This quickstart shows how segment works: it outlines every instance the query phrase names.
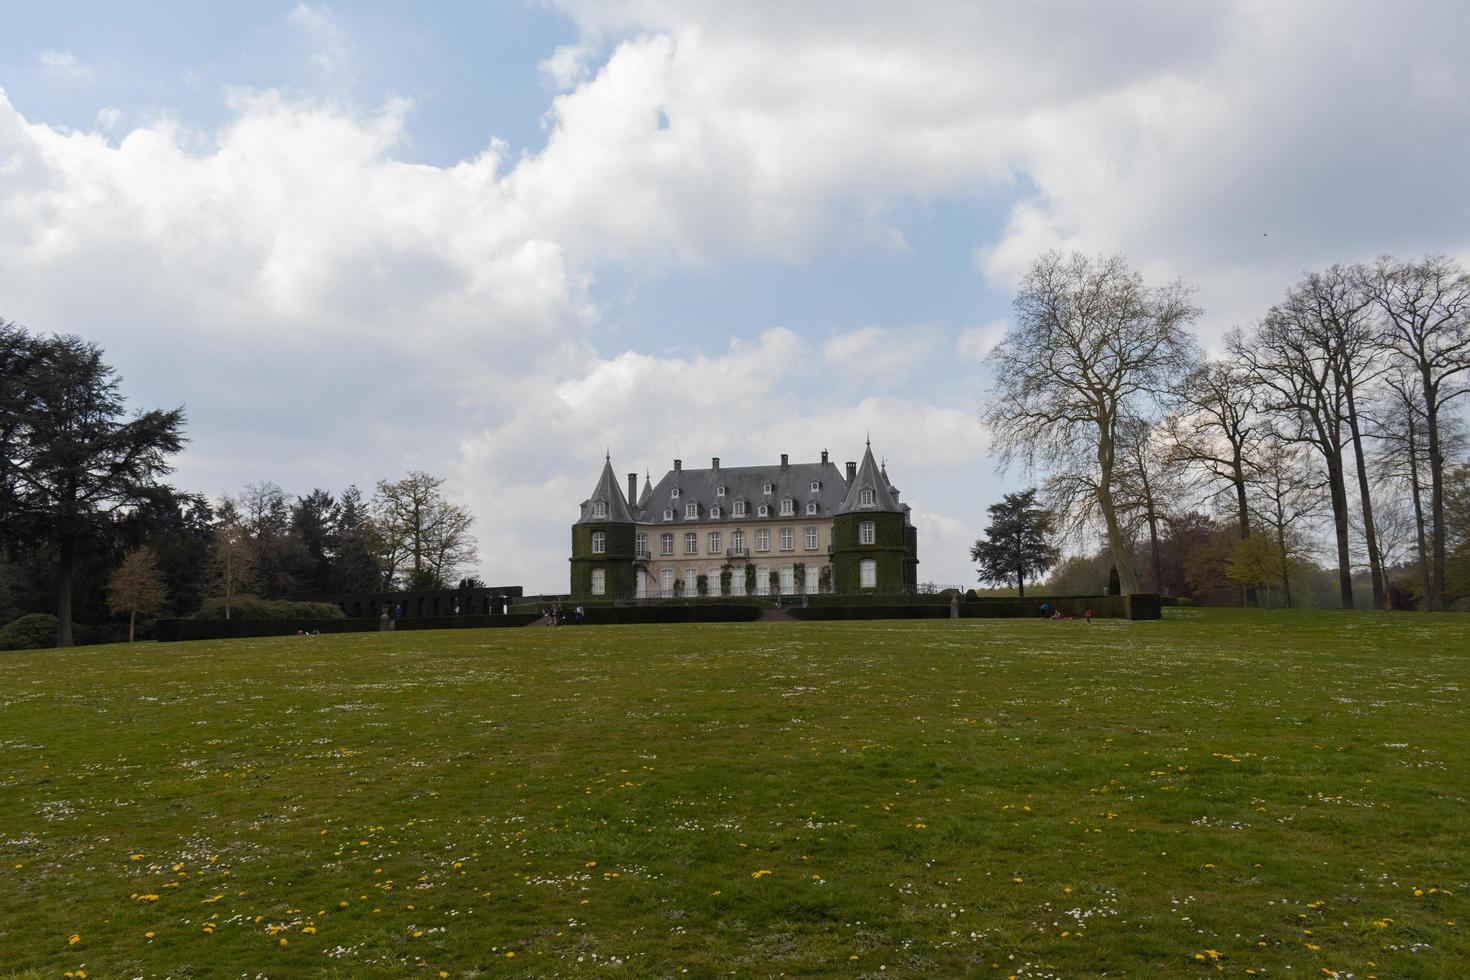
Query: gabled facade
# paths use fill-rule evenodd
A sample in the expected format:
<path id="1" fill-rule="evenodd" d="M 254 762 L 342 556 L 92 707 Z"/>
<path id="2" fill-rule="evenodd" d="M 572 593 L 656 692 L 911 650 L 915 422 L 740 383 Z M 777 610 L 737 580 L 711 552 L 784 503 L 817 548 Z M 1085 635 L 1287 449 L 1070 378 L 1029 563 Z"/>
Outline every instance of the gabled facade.
<path id="1" fill-rule="evenodd" d="M 646 477 L 640 494 L 636 474 L 629 474 L 625 496 L 608 460 L 572 531 L 571 594 L 580 597 L 627 597 L 722 596 L 913 591 L 917 580 L 917 541 L 908 510 L 867 447 L 861 463 L 847 463 L 845 474 L 822 452 L 819 463 L 791 463 L 784 453 L 778 466 L 722 467 L 716 456 L 708 469 L 685 469 L 679 459 L 656 485 Z"/>

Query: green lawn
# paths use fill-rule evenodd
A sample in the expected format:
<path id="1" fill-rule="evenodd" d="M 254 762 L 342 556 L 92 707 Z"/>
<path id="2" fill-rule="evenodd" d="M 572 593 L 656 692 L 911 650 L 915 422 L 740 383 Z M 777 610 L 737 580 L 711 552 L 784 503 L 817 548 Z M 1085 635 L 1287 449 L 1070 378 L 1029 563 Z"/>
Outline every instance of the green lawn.
<path id="1" fill-rule="evenodd" d="M 939 621 L 440 631 L 120 646 L 0 655 L 0 977 L 460 977 L 533 975 L 1108 976 L 1470 976 L 1470 709 L 1470 616 L 1169 610 L 1164 622 Z"/>

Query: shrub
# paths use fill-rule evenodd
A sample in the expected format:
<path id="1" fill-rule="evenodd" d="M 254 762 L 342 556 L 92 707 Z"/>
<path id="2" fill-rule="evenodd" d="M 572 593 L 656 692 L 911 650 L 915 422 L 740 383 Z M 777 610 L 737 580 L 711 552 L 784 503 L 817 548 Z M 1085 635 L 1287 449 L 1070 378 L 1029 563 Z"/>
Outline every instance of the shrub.
<path id="1" fill-rule="evenodd" d="M 58 621 L 55 615 L 43 613 L 32 613 L 20 617 L 0 629 L 0 650 L 19 650 L 55 647 L 58 627 Z"/>
<path id="2" fill-rule="evenodd" d="M 253 620 L 318 620 L 345 619 L 345 615 L 337 605 L 330 603 L 264 599 L 254 596 L 242 595 L 234 598 L 230 605 L 230 619 Z M 206 600 L 193 618 L 211 620 L 225 620 L 225 602 L 217 597 Z"/>

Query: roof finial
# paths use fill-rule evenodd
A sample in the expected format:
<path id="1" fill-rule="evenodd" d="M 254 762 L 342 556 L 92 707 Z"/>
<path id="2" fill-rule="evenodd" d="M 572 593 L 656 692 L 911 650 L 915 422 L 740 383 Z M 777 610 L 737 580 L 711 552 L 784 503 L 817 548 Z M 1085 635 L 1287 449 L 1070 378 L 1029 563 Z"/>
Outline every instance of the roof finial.
<path id="1" fill-rule="evenodd" d="M 871 445 L 870 430 L 865 432 L 866 447 L 870 449 Z"/>
<path id="2" fill-rule="evenodd" d="M 605 462 L 610 462 L 610 445 L 605 448 Z"/>

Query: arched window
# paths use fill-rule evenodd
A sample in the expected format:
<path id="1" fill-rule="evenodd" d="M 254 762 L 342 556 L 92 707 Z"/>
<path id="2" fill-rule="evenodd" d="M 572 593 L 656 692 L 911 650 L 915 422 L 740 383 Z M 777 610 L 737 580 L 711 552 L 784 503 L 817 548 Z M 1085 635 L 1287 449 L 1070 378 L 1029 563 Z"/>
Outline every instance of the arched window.
<path id="1" fill-rule="evenodd" d="M 592 554 L 603 554 L 606 550 L 606 536 L 604 532 L 598 531 L 592 533 Z"/>
<path id="2" fill-rule="evenodd" d="M 687 532 L 684 537 L 685 550 L 685 554 L 690 555 L 698 554 L 698 537 L 696 532 Z"/>
<path id="3" fill-rule="evenodd" d="M 707 553 L 712 555 L 720 553 L 722 549 L 721 537 L 721 532 L 717 531 L 710 531 L 707 535 Z"/>
<path id="4" fill-rule="evenodd" d="M 660 573 L 660 592 L 663 597 L 671 597 L 673 593 L 673 585 L 675 577 L 675 573 L 673 569 L 665 568 Z"/>
<path id="5" fill-rule="evenodd" d="M 871 488 L 863 488 L 860 492 L 860 506 L 867 507 L 874 506 L 875 497 L 874 492 Z"/>
<path id="6" fill-rule="evenodd" d="M 769 514 L 769 507 L 765 504 L 759 504 L 757 511 L 757 516 L 763 518 L 767 517 Z"/>
<path id="7" fill-rule="evenodd" d="M 599 567 L 591 570 L 591 594 L 595 596 L 600 596 L 605 594 L 606 585 L 605 580 L 605 569 Z"/>
<path id="8" fill-rule="evenodd" d="M 818 492 L 820 489 L 820 481 L 814 480 L 810 482 L 810 492 Z"/>
<path id="9" fill-rule="evenodd" d="M 710 511 L 710 517 L 717 519 L 721 517 L 721 508 L 718 506 L 713 506 Z"/>
<path id="10" fill-rule="evenodd" d="M 734 551 L 737 558 L 745 547 L 745 531 L 736 529 L 731 533 L 731 546 Z"/>
<path id="11" fill-rule="evenodd" d="M 674 513 L 673 509 L 667 507 L 664 511 L 663 518 L 665 521 L 669 521 L 673 519 Z"/>
<path id="12" fill-rule="evenodd" d="M 807 502 L 806 509 L 806 515 L 816 515 L 818 508 L 816 501 Z"/>
<path id="13" fill-rule="evenodd" d="M 673 533 L 665 532 L 660 536 L 660 555 L 674 555 L 674 537 Z"/>
<path id="14" fill-rule="evenodd" d="M 673 487 L 671 490 L 671 499 L 677 500 L 680 496 L 680 487 Z"/>
<path id="15" fill-rule="evenodd" d="M 698 594 L 697 589 L 697 584 L 698 570 L 694 568 L 686 568 L 684 574 L 684 594 L 687 596 L 695 596 Z"/>
<path id="16" fill-rule="evenodd" d="M 859 528 L 859 543 L 863 545 L 871 545 L 875 543 L 875 526 L 873 521 L 865 521 L 860 523 Z"/>
<path id="17" fill-rule="evenodd" d="M 717 496 L 722 497 L 726 496 L 726 488 L 723 484 L 717 487 Z"/>
<path id="18" fill-rule="evenodd" d="M 773 485 L 768 482 L 763 485 L 763 494 L 770 495 L 773 491 Z"/>
<path id="19" fill-rule="evenodd" d="M 864 559 L 860 561 L 860 588 L 876 588 L 876 562 L 872 559 Z"/>

